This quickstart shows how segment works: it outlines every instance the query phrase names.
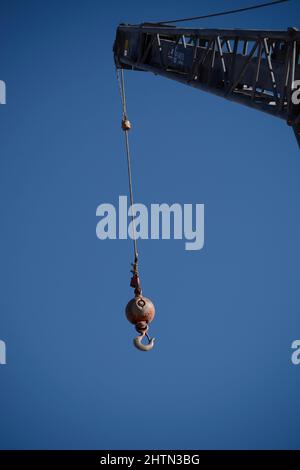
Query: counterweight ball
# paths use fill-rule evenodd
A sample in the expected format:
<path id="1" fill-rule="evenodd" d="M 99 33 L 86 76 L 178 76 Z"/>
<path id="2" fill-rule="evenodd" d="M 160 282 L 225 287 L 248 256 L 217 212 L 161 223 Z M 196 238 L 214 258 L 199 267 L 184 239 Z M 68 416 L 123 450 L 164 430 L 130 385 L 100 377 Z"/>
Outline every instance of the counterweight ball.
<path id="1" fill-rule="evenodd" d="M 136 329 L 141 332 L 144 330 L 147 330 L 147 326 L 153 319 L 155 315 L 155 308 L 151 300 L 141 295 L 139 295 L 129 301 L 126 307 L 126 314 L 127 318 L 132 324 L 136 325 Z"/>

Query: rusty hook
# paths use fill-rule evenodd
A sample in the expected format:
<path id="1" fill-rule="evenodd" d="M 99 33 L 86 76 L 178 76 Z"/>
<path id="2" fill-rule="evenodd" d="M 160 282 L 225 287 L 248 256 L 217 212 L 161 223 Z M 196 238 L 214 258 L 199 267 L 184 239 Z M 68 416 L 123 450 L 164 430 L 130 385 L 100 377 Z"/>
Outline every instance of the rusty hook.
<path id="1" fill-rule="evenodd" d="M 155 338 L 150 338 L 147 332 L 148 331 L 142 331 L 140 335 L 135 338 L 134 339 L 133 341 L 136 348 L 142 351 L 148 351 L 152 349 L 154 345 Z M 148 341 L 148 344 L 143 344 L 142 341 L 144 337 L 147 337 Z"/>

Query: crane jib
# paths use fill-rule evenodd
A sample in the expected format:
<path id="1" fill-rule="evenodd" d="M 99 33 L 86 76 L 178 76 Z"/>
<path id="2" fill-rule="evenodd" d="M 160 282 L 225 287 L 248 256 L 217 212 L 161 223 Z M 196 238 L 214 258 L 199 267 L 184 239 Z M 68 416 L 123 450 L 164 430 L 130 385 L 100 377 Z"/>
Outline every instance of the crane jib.
<path id="1" fill-rule="evenodd" d="M 285 120 L 293 128 L 300 147 L 300 32 L 295 28 L 289 28 L 285 31 L 201 29 L 178 28 L 171 26 L 160 26 L 153 24 L 143 24 L 139 25 L 118 25 L 114 47 L 114 57 L 117 68 L 151 72 L 186 84 L 267 113 Z"/>

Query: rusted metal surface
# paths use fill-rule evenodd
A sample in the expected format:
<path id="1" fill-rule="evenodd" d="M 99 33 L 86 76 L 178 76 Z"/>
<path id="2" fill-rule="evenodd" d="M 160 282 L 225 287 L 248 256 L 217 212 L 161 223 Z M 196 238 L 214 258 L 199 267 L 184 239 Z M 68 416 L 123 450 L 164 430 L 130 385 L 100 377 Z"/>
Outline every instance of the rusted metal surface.
<path id="1" fill-rule="evenodd" d="M 141 295 L 139 295 L 129 301 L 126 307 L 126 314 L 128 321 L 135 325 L 140 324 L 138 323 L 145 322 L 147 326 L 153 319 L 155 315 L 155 308 L 151 300 Z M 142 331 L 141 329 L 137 331 Z"/>
<path id="2" fill-rule="evenodd" d="M 127 119 L 123 119 L 121 125 L 121 126 L 124 131 L 129 131 L 131 128 L 131 124 L 129 120 Z"/>

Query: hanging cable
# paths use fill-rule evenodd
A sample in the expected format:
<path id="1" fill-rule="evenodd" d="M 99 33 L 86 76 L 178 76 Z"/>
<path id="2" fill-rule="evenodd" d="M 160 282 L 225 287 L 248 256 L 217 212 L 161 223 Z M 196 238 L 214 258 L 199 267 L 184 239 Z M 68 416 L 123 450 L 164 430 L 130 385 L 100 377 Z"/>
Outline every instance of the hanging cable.
<path id="1" fill-rule="evenodd" d="M 126 98 L 125 88 L 124 73 L 122 68 L 120 74 L 117 68 L 117 77 L 121 96 L 122 106 L 122 128 L 124 132 L 125 136 L 125 145 L 127 161 L 127 165 L 129 185 L 130 207 L 131 224 L 132 228 L 132 233 L 134 248 L 134 263 L 137 263 L 138 259 L 138 251 L 136 235 L 135 218 L 134 219 L 133 206 L 134 202 L 133 195 L 132 170 L 130 149 L 129 146 L 129 138 L 128 133 L 131 128 L 131 124 L 127 117 Z"/>
<path id="2" fill-rule="evenodd" d="M 131 128 L 131 124 L 127 116 L 125 86 L 124 75 L 124 71 L 122 68 L 120 74 L 118 68 L 116 70 L 122 104 L 122 122 L 121 126 L 125 135 L 125 145 L 127 160 L 128 177 L 129 181 L 130 209 L 132 231 L 132 235 L 134 246 L 134 260 L 131 271 L 132 275 L 130 285 L 134 290 L 135 297 L 128 302 L 125 311 L 128 321 L 135 325 L 135 329 L 139 334 L 133 341 L 135 347 L 141 351 L 150 351 L 154 346 L 154 342 L 155 338 L 151 338 L 148 333 L 149 325 L 152 321 L 155 315 L 155 308 L 150 299 L 143 296 L 142 293 L 141 284 L 138 271 L 138 251 L 137 242 L 135 221 L 133 209 L 134 200 L 133 197 L 133 188 L 131 162 L 128 133 Z M 141 342 L 146 338 L 147 342 L 145 345 Z"/>
<path id="3" fill-rule="evenodd" d="M 201 19 L 211 18 L 213 17 L 222 16 L 253 10 L 265 7 L 275 6 L 274 5 L 288 2 L 289 0 L 277 0 L 269 2 L 242 8 L 230 10 L 228 10 L 221 12 L 213 13 L 205 15 L 194 17 L 184 18 L 172 20 L 157 22 L 159 23 L 154 23 L 160 25 L 168 23 L 168 24 L 175 23 L 191 21 Z"/>
<path id="4" fill-rule="evenodd" d="M 131 128 L 131 124 L 127 116 L 126 95 L 125 90 L 125 86 L 124 71 L 125 70 L 121 69 L 119 74 L 119 69 L 116 69 L 118 83 L 121 97 L 122 107 L 122 122 L 121 126 L 124 132 L 125 136 L 125 146 L 127 162 L 127 166 L 129 186 L 130 208 L 131 225 L 132 229 L 132 235 L 134 250 L 134 259 L 131 271 L 132 275 L 130 285 L 134 290 L 136 297 L 142 293 L 140 277 L 138 271 L 138 247 L 137 243 L 136 230 L 135 219 L 133 209 L 134 200 L 133 195 L 133 187 L 132 172 L 131 157 L 129 145 L 129 137 L 128 133 Z"/>

